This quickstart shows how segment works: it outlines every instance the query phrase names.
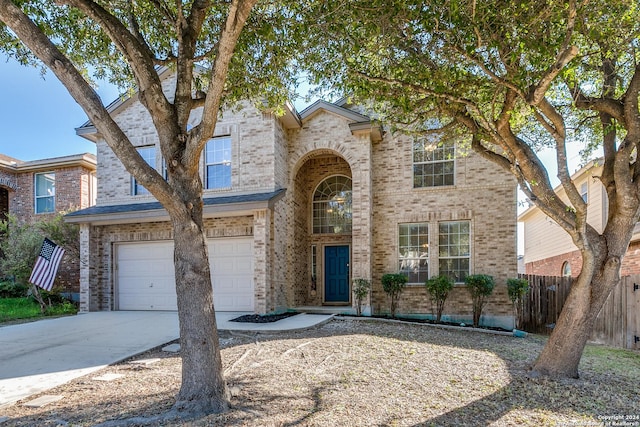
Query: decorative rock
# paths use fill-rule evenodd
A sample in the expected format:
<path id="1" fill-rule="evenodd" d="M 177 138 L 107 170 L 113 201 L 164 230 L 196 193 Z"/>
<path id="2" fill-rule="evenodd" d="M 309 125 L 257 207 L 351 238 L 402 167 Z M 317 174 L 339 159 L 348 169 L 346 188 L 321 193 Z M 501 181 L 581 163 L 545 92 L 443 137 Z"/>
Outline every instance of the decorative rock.
<path id="1" fill-rule="evenodd" d="M 37 408 L 42 407 L 51 403 L 53 403 L 63 399 L 64 396 L 60 395 L 45 395 L 28 402 L 24 403 L 23 406 Z"/>
<path id="2" fill-rule="evenodd" d="M 129 364 L 140 365 L 149 365 L 157 362 L 161 360 L 158 358 L 152 358 L 150 359 L 142 359 L 129 362 Z"/>
<path id="3" fill-rule="evenodd" d="M 92 378 L 93 380 L 109 382 L 119 378 L 121 378 L 125 376 L 122 374 L 117 374 L 109 373 L 101 376 L 96 377 Z"/>

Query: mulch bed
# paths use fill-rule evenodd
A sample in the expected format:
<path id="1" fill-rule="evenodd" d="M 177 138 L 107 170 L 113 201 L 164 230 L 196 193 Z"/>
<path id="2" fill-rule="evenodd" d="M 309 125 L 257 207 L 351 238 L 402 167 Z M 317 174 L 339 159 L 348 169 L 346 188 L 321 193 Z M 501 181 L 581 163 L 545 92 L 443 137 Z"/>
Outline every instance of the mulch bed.
<path id="1" fill-rule="evenodd" d="M 286 313 L 263 315 L 253 314 L 249 315 L 245 315 L 229 320 L 232 322 L 257 323 L 269 323 L 273 322 L 297 315 L 297 312 L 284 312 Z"/>

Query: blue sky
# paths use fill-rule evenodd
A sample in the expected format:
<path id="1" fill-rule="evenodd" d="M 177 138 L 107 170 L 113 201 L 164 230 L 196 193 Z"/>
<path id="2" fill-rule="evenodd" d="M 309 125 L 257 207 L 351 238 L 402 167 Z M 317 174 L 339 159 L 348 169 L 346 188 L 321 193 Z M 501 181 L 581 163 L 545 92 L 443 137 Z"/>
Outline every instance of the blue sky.
<path id="1" fill-rule="evenodd" d="M 11 59 L 6 61 L 4 57 L 0 65 L 0 86 L 2 95 L 0 105 L 0 153 L 25 161 L 87 152 L 95 153 L 95 144 L 76 135 L 74 129 L 87 121 L 87 116 L 53 74 L 48 73 L 43 80 L 38 69 L 23 66 Z M 103 85 L 97 90 L 104 102 L 109 103 L 118 96 L 117 89 L 108 85 Z"/>

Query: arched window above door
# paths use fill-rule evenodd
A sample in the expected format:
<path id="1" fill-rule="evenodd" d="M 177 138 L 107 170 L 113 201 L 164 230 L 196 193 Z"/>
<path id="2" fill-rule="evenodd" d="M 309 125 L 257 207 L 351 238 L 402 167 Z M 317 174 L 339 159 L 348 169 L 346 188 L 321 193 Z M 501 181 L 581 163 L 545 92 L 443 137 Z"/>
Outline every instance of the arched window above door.
<path id="1" fill-rule="evenodd" d="M 347 234 L 351 233 L 352 227 L 352 180 L 345 176 L 339 175 L 335 175 L 325 179 L 317 186 L 313 196 L 313 234 Z"/>

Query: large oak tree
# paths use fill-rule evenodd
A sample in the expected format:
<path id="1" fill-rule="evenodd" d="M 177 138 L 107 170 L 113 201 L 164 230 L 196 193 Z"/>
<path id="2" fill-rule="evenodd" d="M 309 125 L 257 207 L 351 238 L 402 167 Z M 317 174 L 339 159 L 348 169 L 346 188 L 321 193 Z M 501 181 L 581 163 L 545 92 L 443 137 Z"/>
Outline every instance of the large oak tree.
<path id="1" fill-rule="evenodd" d="M 213 135 L 221 105 L 241 100 L 253 100 L 278 106 L 287 97 L 286 84 L 292 81 L 285 65 L 295 45 L 291 15 L 283 12 L 277 0 L 257 4 L 258 0 L 235 0 L 221 1 L 199 0 L 177 1 L 157 0 L 0 0 L 0 48 L 23 63 L 48 67 L 65 86 L 130 173 L 158 199 L 168 212 L 173 230 L 175 249 L 174 258 L 182 360 L 182 383 L 172 415 L 193 416 L 204 413 L 225 411 L 228 406 L 227 393 L 222 371 L 203 219 L 202 183 L 198 172 L 199 160 L 205 144 Z M 160 149 L 167 166 L 167 180 L 140 157 L 124 131 L 114 121 L 92 87 L 90 75 L 135 89 L 139 100 L 149 113 L 158 135 Z M 160 66 L 169 67 L 176 76 L 175 91 L 168 96 L 164 94 L 158 72 Z M 187 122 L 193 109 L 203 106 L 202 121 L 196 126 L 187 130 Z"/>
<path id="2" fill-rule="evenodd" d="M 317 30 L 306 47 L 308 68 L 318 84 L 372 105 L 386 120 L 402 124 L 406 130 L 467 138 L 473 150 L 514 175 L 529 199 L 569 234 L 582 256 L 582 270 L 575 281 L 552 335 L 531 369 L 533 375 L 577 377 L 579 361 L 597 315 L 614 286 L 619 282 L 621 264 L 640 214 L 640 163 L 636 157 L 640 146 L 640 114 L 638 108 L 640 85 L 640 12 L 637 0 L 530 1 L 502 0 L 367 0 L 343 2 L 342 6 L 319 4 L 312 14 Z M 607 225 L 601 233 L 589 224 L 586 204 L 571 178 L 567 158 L 567 147 L 580 141 L 603 151 L 602 174 L 598 178 L 606 190 L 609 205 Z M 537 149 L 545 146 L 555 149 L 557 176 L 569 200 L 558 198 Z"/>

